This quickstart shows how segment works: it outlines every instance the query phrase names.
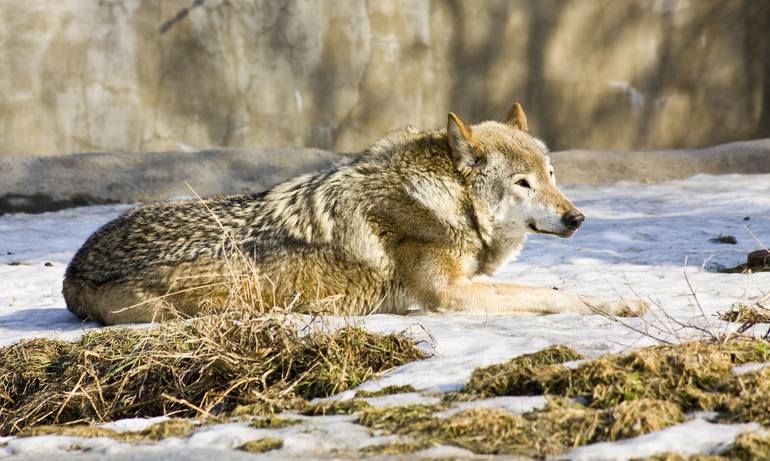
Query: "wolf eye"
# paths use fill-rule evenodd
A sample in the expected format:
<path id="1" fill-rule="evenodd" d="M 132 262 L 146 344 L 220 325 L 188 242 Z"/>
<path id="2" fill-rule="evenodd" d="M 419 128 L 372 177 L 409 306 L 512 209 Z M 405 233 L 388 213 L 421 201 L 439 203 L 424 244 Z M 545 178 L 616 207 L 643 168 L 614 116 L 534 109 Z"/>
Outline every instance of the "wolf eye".
<path id="1" fill-rule="evenodd" d="M 527 189 L 531 189 L 531 187 L 529 183 L 526 179 L 520 179 L 515 183 L 516 185 Z"/>

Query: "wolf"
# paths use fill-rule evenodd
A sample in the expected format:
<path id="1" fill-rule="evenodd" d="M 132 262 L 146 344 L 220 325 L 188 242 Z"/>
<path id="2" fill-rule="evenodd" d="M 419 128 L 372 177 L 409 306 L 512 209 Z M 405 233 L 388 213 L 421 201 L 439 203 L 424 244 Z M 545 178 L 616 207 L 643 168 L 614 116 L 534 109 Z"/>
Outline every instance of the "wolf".
<path id="1" fill-rule="evenodd" d="M 64 274 L 63 292 L 68 308 L 79 317 L 109 324 L 148 322 L 198 314 L 204 306 L 218 303 L 228 295 L 219 280 L 232 270 L 234 261 L 244 261 L 252 273 L 268 282 L 258 288 L 274 303 L 317 300 L 331 297 L 350 314 L 430 312 L 511 315 L 566 313 L 641 314 L 646 308 L 643 302 L 609 301 L 570 294 L 564 291 L 477 280 L 479 275 L 491 275 L 518 254 L 529 233 L 547 234 L 565 238 L 574 234 L 586 218 L 557 187 L 546 144 L 530 134 L 522 105 L 513 104 L 504 122 L 488 121 L 469 126 L 454 113 L 449 113 L 446 130 L 419 130 L 409 127 L 391 133 L 374 142 L 354 160 L 342 166 L 292 179 L 261 193 L 145 205 L 129 211 L 96 231 L 77 252 Z"/>

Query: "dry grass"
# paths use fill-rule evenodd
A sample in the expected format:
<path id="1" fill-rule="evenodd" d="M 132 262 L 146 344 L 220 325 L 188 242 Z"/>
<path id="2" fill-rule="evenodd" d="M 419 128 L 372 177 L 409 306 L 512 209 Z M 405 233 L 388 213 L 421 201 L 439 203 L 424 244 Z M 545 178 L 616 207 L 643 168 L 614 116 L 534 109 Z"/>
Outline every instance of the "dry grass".
<path id="1" fill-rule="evenodd" d="M 190 435 L 192 431 L 201 426 L 185 419 L 170 419 L 154 424 L 140 432 L 118 432 L 110 429 L 91 426 L 82 424 L 78 425 L 50 425 L 30 427 L 17 434 L 20 437 L 27 437 L 47 435 L 54 435 L 87 438 L 108 437 L 123 442 L 149 442 L 161 440 L 170 437 L 184 438 Z"/>
<path id="2" fill-rule="evenodd" d="M 303 410 L 303 414 L 309 416 L 339 415 L 342 414 L 351 414 L 359 412 L 370 407 L 370 405 L 365 401 L 357 399 L 351 399 L 347 400 L 330 400 L 308 406 Z"/>
<path id="3" fill-rule="evenodd" d="M 239 450 L 246 451 L 252 453 L 262 453 L 273 450 L 283 448 L 283 442 L 281 439 L 273 438 L 264 438 L 256 440 L 247 442 L 239 447 L 238 448 Z"/>
<path id="4" fill-rule="evenodd" d="M 392 385 L 373 391 L 360 390 L 356 392 L 355 397 L 358 398 L 365 398 L 378 397 L 397 394 L 404 393 L 409 393 L 416 392 L 415 388 L 411 385 L 399 386 Z"/>
<path id="5" fill-rule="evenodd" d="M 272 416 L 254 419 L 250 424 L 251 427 L 259 429 L 276 429 L 296 425 L 301 423 L 302 421 L 298 419 L 292 419 L 280 418 L 276 416 L 272 415 Z"/>
<path id="6" fill-rule="evenodd" d="M 550 393 L 551 387 L 563 388 L 567 383 L 557 382 L 556 377 L 568 375 L 567 369 L 559 364 L 584 358 L 572 349 L 557 344 L 535 353 L 521 355 L 504 364 L 498 364 L 476 369 L 465 387 L 466 393 L 477 394 L 486 396 L 501 395 L 538 395 Z"/>
<path id="7" fill-rule="evenodd" d="M 641 399 L 640 400 L 626 401 L 619 404 L 609 410 L 611 424 L 608 431 L 608 440 L 618 440 L 661 430 L 676 423 L 682 422 L 685 416 L 678 406 L 671 402 L 661 400 Z"/>
<path id="8" fill-rule="evenodd" d="M 12 434 L 33 426 L 54 424 L 97 423 L 127 417 L 176 416 L 217 417 L 245 404 L 252 413 L 263 414 L 304 406 L 305 399 L 327 396 L 358 385 L 375 374 L 425 356 L 411 339 L 401 334 L 377 335 L 351 325 L 335 330 L 322 327 L 301 334 L 296 325 L 279 316 L 254 316 L 246 312 L 231 311 L 224 314 L 202 316 L 186 322 L 169 322 L 146 330 L 128 329 L 110 329 L 87 334 L 75 343 L 47 340 L 26 341 L 0 350 L 0 433 Z"/>
<path id="9" fill-rule="evenodd" d="M 366 446 L 360 450 L 360 453 L 371 456 L 392 456 L 408 454 L 427 449 L 432 447 L 431 443 L 414 441 L 400 441 L 390 443 Z"/>
<path id="10" fill-rule="evenodd" d="M 718 314 L 718 319 L 730 322 L 743 323 L 749 322 L 753 324 L 762 323 L 770 323 L 770 310 L 757 306 L 748 305 L 741 303 L 737 303 L 731 307 L 728 311 Z"/>
<path id="11" fill-rule="evenodd" d="M 730 422 L 756 422 L 765 426 L 770 426 L 770 368 L 764 368 L 757 371 L 734 377 L 730 382 L 726 390 L 727 396 L 723 405 L 721 419 Z"/>
<path id="12" fill-rule="evenodd" d="M 548 364 L 537 366 L 526 364 L 518 366 L 512 361 L 504 366 L 496 365 L 476 370 L 466 391 L 486 396 L 509 395 L 531 395 L 541 388 L 546 394 L 584 398 L 592 408 L 610 408 L 622 402 L 645 398 L 670 401 L 678 405 L 683 411 L 700 410 L 716 410 L 724 406 L 731 395 L 726 393 L 735 378 L 732 372 L 734 366 L 752 362 L 764 362 L 770 360 L 770 343 L 763 340 L 742 339 L 721 344 L 698 342 L 691 342 L 675 345 L 655 346 L 620 355 L 607 355 L 580 365 L 574 369 Z"/>
<path id="13" fill-rule="evenodd" d="M 748 432 L 739 435 L 732 446 L 728 450 L 725 454 L 727 457 L 743 461 L 766 459 L 770 459 L 770 433 L 765 433 Z"/>
<path id="14" fill-rule="evenodd" d="M 421 423 L 431 421 L 433 414 L 441 408 L 434 405 L 415 404 L 409 405 L 378 408 L 371 407 L 362 412 L 356 421 L 370 428 L 391 432 L 400 433 L 413 428 Z"/>
<path id="15" fill-rule="evenodd" d="M 770 361 L 770 343 L 764 340 L 742 338 L 723 343 L 694 342 L 650 347 L 626 354 L 608 355 L 583 363 L 572 369 L 559 364 L 581 358 L 574 351 L 561 347 L 552 347 L 538 353 L 525 355 L 506 363 L 476 370 L 463 393 L 445 398 L 443 405 L 414 405 L 384 408 L 363 408 L 357 421 L 373 429 L 410 437 L 413 442 L 399 442 L 381 449 L 399 453 L 439 445 L 453 445 L 483 454 L 503 454 L 545 458 L 561 454 L 576 446 L 633 437 L 661 430 L 684 420 L 684 413 L 696 410 L 713 410 L 719 412 L 718 420 L 729 422 L 756 422 L 770 427 L 770 367 L 737 376 L 733 371 L 736 365 Z M 501 409 L 481 408 L 466 410 L 444 419 L 435 414 L 454 401 L 501 395 L 531 395 L 545 393 L 552 395 L 545 409 L 517 415 Z M 736 460 L 770 459 L 770 437 L 746 434 L 740 437 L 724 456 L 712 458 Z M 672 454 L 664 454 L 655 459 L 681 459 Z"/>
<path id="16" fill-rule="evenodd" d="M 720 320 L 730 322 L 741 323 L 734 335 L 739 336 L 754 328 L 757 324 L 766 324 L 770 323 L 770 293 L 766 293 L 758 299 L 750 301 L 745 298 L 741 301 L 734 303 L 728 311 L 724 312 L 719 312 L 717 315 Z M 765 333 L 762 337 L 766 340 L 770 340 L 770 327 L 768 327 Z"/>
<path id="17" fill-rule="evenodd" d="M 434 416 L 439 407 L 424 405 L 367 409 L 361 413 L 358 422 L 374 429 L 409 436 L 414 442 L 396 445 L 393 449 L 406 450 L 410 448 L 421 449 L 428 446 L 452 445 L 467 449 L 477 453 L 519 455 L 541 458 L 563 453 L 570 448 L 590 443 L 627 438 L 659 430 L 682 421 L 683 415 L 676 405 L 664 401 L 642 400 L 624 403 L 607 410 L 599 410 L 582 406 L 570 400 L 554 399 L 545 410 L 531 412 L 520 416 L 498 408 L 469 409 L 446 418 Z"/>

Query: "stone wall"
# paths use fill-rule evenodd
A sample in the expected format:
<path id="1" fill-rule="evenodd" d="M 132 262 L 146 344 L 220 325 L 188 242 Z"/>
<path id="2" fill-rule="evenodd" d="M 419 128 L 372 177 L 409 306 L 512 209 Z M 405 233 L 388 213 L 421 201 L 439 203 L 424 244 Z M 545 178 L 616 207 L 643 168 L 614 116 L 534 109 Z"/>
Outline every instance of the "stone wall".
<path id="1" fill-rule="evenodd" d="M 356 152 L 378 135 L 406 124 L 422 127 L 444 126 L 449 109 L 470 121 L 501 117 L 514 99 L 524 102 L 532 130 L 555 148 L 591 148 L 622 149 L 694 147 L 770 135 L 770 4 L 761 0 L 500 0 L 496 1 L 422 0 L 367 1 L 363 0 L 25 0 L 0 3 L 0 155 L 50 155 L 89 151 L 151 151 L 222 146 L 250 148 L 305 146 Z"/>

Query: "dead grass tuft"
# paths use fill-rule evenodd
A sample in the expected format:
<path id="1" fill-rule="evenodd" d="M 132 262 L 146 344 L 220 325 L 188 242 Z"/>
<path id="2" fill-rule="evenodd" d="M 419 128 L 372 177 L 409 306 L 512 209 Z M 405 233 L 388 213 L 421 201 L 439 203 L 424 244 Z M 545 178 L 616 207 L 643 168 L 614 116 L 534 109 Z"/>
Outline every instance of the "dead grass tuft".
<path id="1" fill-rule="evenodd" d="M 334 415 L 358 413 L 371 407 L 370 404 L 365 401 L 357 399 L 351 399 L 347 400 L 331 400 L 322 402 L 309 406 L 303 410 L 303 414 L 309 416 L 315 416 Z"/>
<path id="2" fill-rule="evenodd" d="M 420 405 L 364 409 L 358 419 L 359 423 L 375 429 L 411 437 L 418 445 L 453 445 L 483 454 L 505 454 L 543 458 L 562 454 L 571 448 L 592 443 L 623 439 L 658 431 L 683 421 L 685 412 L 696 410 L 717 410 L 724 420 L 739 422 L 753 421 L 770 426 L 770 367 L 738 376 L 732 372 L 736 365 L 770 361 L 770 343 L 764 340 L 743 338 L 724 343 L 689 342 L 676 345 L 655 346 L 624 354 L 604 356 L 569 369 L 559 363 L 581 358 L 575 352 L 565 348 L 550 348 L 540 353 L 526 355 L 506 363 L 476 370 L 462 394 L 466 396 L 529 395 L 545 392 L 552 396 L 546 408 L 521 415 L 494 408 L 480 408 L 463 411 L 446 418 L 434 415 L 457 399 L 448 398 L 439 406 Z M 761 459 L 768 440 L 752 436 L 734 444 L 729 459 Z M 738 455 L 742 449 L 750 455 Z"/>
<path id="3" fill-rule="evenodd" d="M 370 456 L 392 456 L 408 454 L 433 447 L 430 443 L 422 441 L 400 441 L 390 443 L 366 446 L 360 450 L 361 453 Z"/>
<path id="4" fill-rule="evenodd" d="M 420 405 L 367 409 L 360 415 L 358 422 L 371 428 L 408 436 L 416 442 L 410 445 L 422 446 L 452 445 L 467 449 L 477 453 L 519 455 L 541 458 L 562 453 L 570 448 L 591 443 L 637 436 L 667 427 L 682 421 L 683 415 L 676 406 L 668 402 L 644 400 L 622 404 L 607 410 L 601 410 L 585 407 L 570 399 L 558 398 L 551 401 L 545 409 L 521 415 L 516 415 L 505 410 L 496 408 L 482 408 L 466 410 L 446 418 L 435 417 L 435 412 L 442 408 L 438 406 Z"/>
<path id="5" fill-rule="evenodd" d="M 633 437 L 643 434 L 658 431 L 684 420 L 684 415 L 677 405 L 669 401 L 646 399 L 642 399 L 623 402 L 609 410 L 611 422 L 609 429 L 609 440 L 615 440 Z"/>
<path id="6" fill-rule="evenodd" d="M 752 362 L 764 362 L 770 359 L 770 345 L 767 341 L 744 339 L 721 344 L 698 342 L 691 342 L 675 345 L 656 346 L 621 355 L 607 355 L 580 365 L 574 369 L 549 364 L 538 366 L 528 364 L 518 365 L 513 361 L 503 365 L 496 365 L 475 371 L 466 392 L 479 392 L 485 395 L 531 395 L 541 389 L 546 394 L 584 398 L 593 408 L 610 408 L 622 402 L 641 399 L 666 400 L 677 404 L 682 411 L 701 410 L 715 410 L 724 406 L 728 397 L 725 392 L 733 377 L 732 370 L 734 366 Z"/>
<path id="7" fill-rule="evenodd" d="M 18 437 L 27 437 L 49 435 L 65 436 L 87 438 L 108 437 L 123 442 L 147 442 L 156 441 L 171 437 L 183 438 L 189 436 L 199 425 L 189 420 L 183 419 L 171 419 L 154 424 L 140 432 L 118 432 L 110 429 L 82 424 L 74 425 L 49 425 L 30 427 L 18 433 Z"/>
<path id="8" fill-rule="evenodd" d="M 35 339 L 31 340 L 22 340 L 18 345 L 0 348 L 0 397 L 2 406 L 12 404 L 25 396 L 33 394 L 39 390 L 47 381 L 49 374 L 60 372 L 63 365 L 62 358 L 72 352 L 73 344 L 65 341 L 42 339 Z"/>
<path id="9" fill-rule="evenodd" d="M 142 437 L 152 440 L 159 440 L 171 437 L 183 438 L 189 436 L 192 431 L 201 426 L 189 420 L 185 419 L 178 419 L 174 418 L 154 424 L 139 433 Z"/>
<path id="10" fill-rule="evenodd" d="M 413 430 L 422 423 L 426 423 L 432 419 L 434 413 L 441 408 L 434 405 L 414 404 L 412 405 L 396 406 L 379 408 L 371 407 L 362 412 L 357 421 L 359 423 L 371 428 L 396 433 L 401 433 L 407 430 Z"/>
<path id="11" fill-rule="evenodd" d="M 723 454 L 727 457 L 743 461 L 748 461 L 765 459 L 770 459 L 770 433 L 765 433 L 747 432 L 737 436 L 733 445 Z"/>
<path id="12" fill-rule="evenodd" d="M 282 428 L 294 425 L 300 424 L 302 421 L 298 419 L 290 419 L 282 418 L 272 415 L 274 416 L 270 416 L 256 419 L 250 422 L 250 426 L 254 428 L 261 429 L 269 428 L 272 429 Z"/>
<path id="13" fill-rule="evenodd" d="M 101 437 L 118 438 L 122 435 L 118 432 L 110 429 L 81 424 L 68 426 L 64 425 L 46 425 L 33 427 L 23 430 L 16 435 L 19 437 L 30 437 L 51 435 L 62 436 L 88 438 L 97 438 Z"/>
<path id="14" fill-rule="evenodd" d="M 378 397 L 397 394 L 404 393 L 409 393 L 416 392 L 415 388 L 411 385 L 399 386 L 392 385 L 373 391 L 360 390 L 356 392 L 355 397 L 358 398 L 365 398 Z"/>
<path id="15" fill-rule="evenodd" d="M 719 313 L 718 318 L 723 321 L 741 323 L 750 323 L 752 326 L 759 323 L 770 323 L 770 310 L 763 308 L 758 305 L 749 305 L 742 303 L 737 303 L 731 307 L 728 311 Z"/>
<path id="16" fill-rule="evenodd" d="M 146 330 L 128 329 L 110 329 L 86 334 L 76 344 L 40 339 L 0 349 L 0 434 L 12 434 L 33 426 L 69 423 L 98 423 L 126 417 L 149 417 L 162 415 L 212 417 L 229 412 L 239 405 L 251 405 L 250 410 L 267 414 L 289 408 L 296 409 L 304 399 L 327 396 L 358 385 L 375 374 L 426 356 L 411 339 L 402 334 L 378 335 L 354 326 L 333 330 L 321 326 L 301 334 L 297 325 L 280 316 L 255 316 L 245 312 L 230 311 L 224 314 L 202 316 L 190 320 L 165 323 Z"/>
<path id="17" fill-rule="evenodd" d="M 562 388 L 568 384 L 557 380 L 558 376 L 568 376 L 567 368 L 559 364 L 584 358 L 572 349 L 557 344 L 535 353 L 521 355 L 504 364 L 498 364 L 476 369 L 465 387 L 466 393 L 488 396 L 511 395 L 536 395 L 551 393 L 551 388 Z"/>
<path id="18" fill-rule="evenodd" d="M 756 422 L 765 426 L 770 426 L 770 368 L 764 368 L 757 371 L 734 377 L 726 391 L 729 396 L 723 408 L 724 412 L 721 416 L 723 420 L 731 422 Z"/>
<path id="19" fill-rule="evenodd" d="M 535 433 L 527 434 L 528 426 L 527 421 L 522 417 L 501 409 L 473 409 L 461 412 L 443 420 L 435 420 L 425 433 L 428 438 L 440 443 L 446 443 L 470 450 L 476 453 L 493 454 L 515 454 L 530 455 L 532 451 L 539 451 L 545 448 L 539 445 L 540 440 L 522 444 L 522 440 L 536 437 L 540 438 L 543 433 Z M 545 442 L 550 446 L 552 439 Z"/>
<path id="20" fill-rule="evenodd" d="M 283 447 L 283 440 L 275 438 L 265 438 L 261 439 L 247 442 L 239 447 L 237 448 L 240 450 L 252 453 L 264 453 L 272 450 L 279 449 Z"/>

